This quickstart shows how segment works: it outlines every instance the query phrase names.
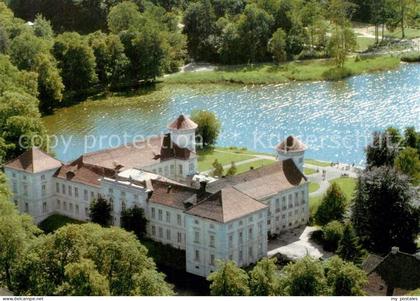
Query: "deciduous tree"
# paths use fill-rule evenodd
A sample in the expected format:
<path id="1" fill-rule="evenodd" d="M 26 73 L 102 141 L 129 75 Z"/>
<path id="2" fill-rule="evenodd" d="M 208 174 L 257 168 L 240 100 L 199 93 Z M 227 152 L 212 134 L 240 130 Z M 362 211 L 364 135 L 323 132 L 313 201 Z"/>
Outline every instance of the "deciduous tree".
<path id="1" fill-rule="evenodd" d="M 193 111 L 191 117 L 194 122 L 197 123 L 198 127 L 196 131 L 196 142 L 201 143 L 203 148 L 211 147 L 215 144 L 219 134 L 221 126 L 220 122 L 216 116 L 213 112 L 205 111 Z"/>
<path id="2" fill-rule="evenodd" d="M 250 277 L 250 287 L 251 295 L 258 296 L 274 296 L 278 295 L 279 291 L 279 278 L 278 269 L 276 265 L 276 259 L 262 258 L 249 273 Z"/>
<path id="3" fill-rule="evenodd" d="M 102 226 L 109 226 L 112 222 L 112 213 L 111 215 L 112 208 L 110 202 L 101 197 L 97 197 L 99 198 L 90 203 L 89 212 L 89 216 L 91 221 L 98 224 Z"/>
<path id="4" fill-rule="evenodd" d="M 248 283 L 249 278 L 246 272 L 240 268 L 232 261 L 218 261 L 217 264 L 217 270 L 209 275 L 207 279 L 211 282 L 210 289 L 211 295 L 216 296 L 246 296 L 250 294 Z"/>

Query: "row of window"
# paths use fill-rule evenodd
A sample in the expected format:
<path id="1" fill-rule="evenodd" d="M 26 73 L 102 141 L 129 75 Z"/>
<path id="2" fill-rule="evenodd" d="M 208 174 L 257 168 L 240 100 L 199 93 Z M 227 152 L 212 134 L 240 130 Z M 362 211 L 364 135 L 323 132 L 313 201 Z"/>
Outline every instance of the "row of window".
<path id="1" fill-rule="evenodd" d="M 154 225 L 152 225 L 151 228 L 151 235 L 160 239 L 161 240 L 165 240 L 172 241 L 172 233 L 171 229 L 167 228 L 165 232 L 162 227 L 157 227 Z M 178 231 L 175 231 L 176 235 L 176 242 L 180 244 L 183 242 L 183 233 Z"/>
<path id="2" fill-rule="evenodd" d="M 245 240 L 245 230 L 240 228 L 237 232 L 237 242 L 240 246 Z M 233 248 L 235 236 L 235 232 L 230 232 L 232 233 L 228 233 L 228 246 L 229 248 Z M 251 225 L 248 229 L 248 235 L 246 239 L 247 241 L 255 239 L 254 234 L 254 229 Z M 258 235 L 260 238 L 263 234 L 263 226 L 262 222 L 257 223 L 258 231 Z"/>
<path id="3" fill-rule="evenodd" d="M 235 224 L 236 223 L 238 227 L 242 227 L 246 222 L 248 219 L 248 222 L 253 222 L 254 220 L 254 215 L 252 215 L 247 218 L 244 218 L 235 222 L 230 222 L 232 223 L 228 224 L 228 228 L 229 230 L 233 229 L 233 228 Z M 262 219 L 263 217 L 263 212 L 260 212 L 258 215 L 258 220 Z"/>
<path id="4" fill-rule="evenodd" d="M 126 200 L 128 196 L 129 198 L 129 193 L 127 193 L 124 191 L 116 191 L 119 192 L 120 196 L 121 199 Z M 114 192 L 113 188 L 109 188 L 108 191 L 109 196 L 110 198 L 114 198 Z M 137 194 L 133 194 L 133 197 L 135 201 L 138 201 L 139 199 L 139 195 Z"/>
<path id="5" fill-rule="evenodd" d="M 282 210 L 286 210 L 288 208 L 293 208 L 293 204 L 295 207 L 298 206 L 305 204 L 305 192 L 303 191 L 301 191 L 301 197 L 299 200 L 299 192 L 295 192 L 294 195 L 294 201 L 293 199 L 293 195 L 291 194 L 288 195 L 288 199 L 286 202 L 286 196 L 282 196 L 282 200 L 281 205 Z M 275 200 L 275 204 L 276 212 L 279 212 L 280 210 L 280 199 L 278 198 L 276 199 Z"/>
<path id="6" fill-rule="evenodd" d="M 61 202 L 60 198 L 59 200 L 58 198 L 56 201 L 56 209 L 70 212 L 70 214 L 73 214 L 79 216 L 80 214 L 79 205 L 77 204 L 73 205 L 73 203 L 68 203 L 65 201 Z M 85 207 L 85 216 L 89 216 L 89 211 L 88 207 Z"/>
<path id="7" fill-rule="evenodd" d="M 151 219 L 157 220 L 159 221 L 163 221 L 164 210 L 160 209 L 155 210 L 157 209 L 155 207 L 151 207 Z M 170 222 L 171 224 L 171 212 L 167 211 L 165 211 L 165 222 L 169 224 Z M 182 226 L 182 215 L 180 214 L 176 214 L 176 221 L 177 225 Z M 157 211 L 157 215 L 156 213 Z"/>
<path id="8" fill-rule="evenodd" d="M 59 193 L 73 197 L 77 199 L 79 198 L 79 189 L 78 187 L 74 187 L 70 185 L 67 185 L 63 183 L 62 183 L 60 187 L 60 183 L 56 183 L 56 192 Z M 83 200 L 85 201 L 89 201 L 89 193 L 90 195 L 90 200 L 92 200 L 96 198 L 98 196 L 96 196 L 94 191 L 89 191 L 85 188 L 83 191 Z"/>

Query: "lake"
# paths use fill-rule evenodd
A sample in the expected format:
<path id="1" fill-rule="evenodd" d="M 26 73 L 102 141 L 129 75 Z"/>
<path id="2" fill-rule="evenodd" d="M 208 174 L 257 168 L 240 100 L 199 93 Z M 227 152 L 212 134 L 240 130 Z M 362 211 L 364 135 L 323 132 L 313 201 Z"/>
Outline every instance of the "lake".
<path id="1" fill-rule="evenodd" d="M 43 118 L 49 133 L 58 137 L 54 148 L 58 158 L 64 161 L 70 161 L 83 153 L 113 146 L 141 137 L 165 132 L 166 125 L 180 113 L 190 114 L 193 110 L 200 109 L 215 111 L 222 125 L 218 146 L 238 146 L 264 152 L 273 152 L 273 147 L 281 140 L 289 135 L 299 136 L 309 147 L 306 157 L 323 160 L 362 164 L 364 159 L 364 148 L 369 141 L 373 131 L 392 126 L 402 129 L 407 126 L 414 126 L 420 130 L 420 64 L 404 64 L 397 70 L 355 76 L 340 82 L 294 82 L 285 84 L 245 86 L 235 85 L 158 85 L 155 91 L 138 96 L 120 97 L 87 101 L 71 107 L 57 110 L 54 114 Z"/>

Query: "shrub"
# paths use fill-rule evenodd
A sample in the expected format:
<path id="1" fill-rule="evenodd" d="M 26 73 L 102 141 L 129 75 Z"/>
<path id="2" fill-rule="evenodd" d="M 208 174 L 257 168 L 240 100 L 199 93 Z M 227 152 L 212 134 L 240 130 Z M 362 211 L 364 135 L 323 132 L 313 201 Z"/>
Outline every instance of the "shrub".
<path id="1" fill-rule="evenodd" d="M 414 52 L 406 54 L 405 53 L 402 57 L 401 55 L 401 61 L 406 62 L 420 62 L 420 52 Z"/>
<path id="2" fill-rule="evenodd" d="M 344 230 L 344 226 L 341 222 L 337 221 L 333 221 L 322 227 L 324 247 L 325 250 L 330 251 L 336 251 L 338 247 L 338 245 L 343 236 Z"/>
<path id="3" fill-rule="evenodd" d="M 314 217 L 317 224 L 324 225 L 331 221 L 336 220 L 342 220 L 344 216 L 346 208 L 346 202 L 347 204 L 346 198 L 344 194 L 340 188 L 337 183 L 333 183 L 328 189 L 324 197 L 323 198 L 321 203 L 316 212 Z"/>
<path id="4" fill-rule="evenodd" d="M 335 67 L 329 69 L 324 72 L 323 73 L 322 75 L 325 80 L 334 81 L 343 79 L 352 75 L 352 71 L 349 69 L 345 67 Z"/>

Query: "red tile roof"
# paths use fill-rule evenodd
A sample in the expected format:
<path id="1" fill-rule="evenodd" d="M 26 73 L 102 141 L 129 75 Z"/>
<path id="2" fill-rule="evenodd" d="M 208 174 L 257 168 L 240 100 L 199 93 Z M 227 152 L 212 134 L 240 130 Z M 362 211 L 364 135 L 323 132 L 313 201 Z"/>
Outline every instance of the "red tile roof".
<path id="1" fill-rule="evenodd" d="M 48 154 L 37 148 L 34 147 L 26 151 L 16 158 L 6 163 L 5 166 L 6 167 L 18 170 L 26 171 L 27 172 L 36 173 L 58 168 L 62 166 L 62 162 L 54 158 Z"/>
<path id="2" fill-rule="evenodd" d="M 114 177 L 116 173 L 116 169 L 111 169 L 84 163 L 83 156 L 69 164 L 62 166 L 54 175 L 55 177 L 71 181 L 99 187 L 100 185 L 100 179 L 103 177 Z"/>
<path id="3" fill-rule="evenodd" d="M 278 151 L 287 152 L 299 152 L 303 151 L 307 149 L 307 146 L 304 144 L 297 138 L 293 136 L 288 136 L 285 140 L 280 143 L 276 148 Z"/>
<path id="4" fill-rule="evenodd" d="M 226 223 L 236 219 L 261 210 L 266 208 L 266 206 L 243 193 L 231 186 L 228 186 L 213 194 L 188 210 L 187 213 L 193 215 L 212 220 L 222 223 Z"/>
<path id="5" fill-rule="evenodd" d="M 295 165 L 292 159 L 287 159 L 289 160 L 280 161 L 270 165 L 251 170 L 236 176 L 228 177 L 211 186 L 210 190 L 215 191 L 226 185 L 231 185 L 243 193 L 257 200 L 262 200 L 279 192 L 299 186 L 307 181 L 306 177 L 302 173 Z"/>
<path id="6" fill-rule="evenodd" d="M 199 126 L 196 123 L 187 117 L 183 115 L 180 115 L 178 118 L 168 125 L 168 128 L 174 130 L 190 130 L 195 129 Z"/>

